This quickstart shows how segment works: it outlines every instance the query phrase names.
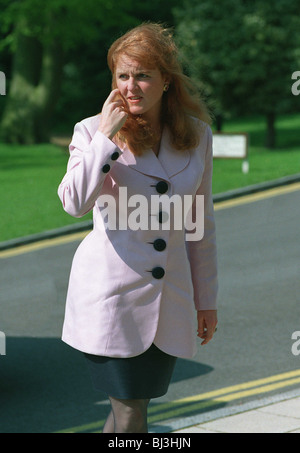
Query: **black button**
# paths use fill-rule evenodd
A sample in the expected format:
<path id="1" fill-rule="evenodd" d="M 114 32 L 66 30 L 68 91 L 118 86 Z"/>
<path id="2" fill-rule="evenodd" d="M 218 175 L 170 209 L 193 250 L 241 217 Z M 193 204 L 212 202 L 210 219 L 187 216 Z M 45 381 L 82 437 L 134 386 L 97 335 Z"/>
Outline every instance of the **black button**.
<path id="1" fill-rule="evenodd" d="M 155 186 L 158 193 L 163 194 L 167 192 L 168 190 L 168 184 L 164 181 L 160 181 L 155 185 L 157 186 Z"/>
<path id="2" fill-rule="evenodd" d="M 155 279 L 159 279 L 163 278 L 163 277 L 165 273 L 164 269 L 161 267 L 156 267 L 152 269 L 152 275 Z"/>
<path id="3" fill-rule="evenodd" d="M 111 160 L 115 161 L 116 160 L 117 160 L 119 156 L 119 152 L 115 151 L 117 152 L 114 152 L 111 156 Z"/>
<path id="4" fill-rule="evenodd" d="M 158 251 L 163 251 L 166 247 L 166 242 L 162 239 L 156 239 L 153 244 L 154 249 Z"/>
<path id="5" fill-rule="evenodd" d="M 109 164 L 105 164 L 102 168 L 103 173 L 108 173 L 110 170 L 110 165 Z"/>
<path id="6" fill-rule="evenodd" d="M 169 214 L 167 212 L 161 211 L 158 214 L 158 219 L 159 223 L 163 223 L 167 222 L 169 218 Z"/>

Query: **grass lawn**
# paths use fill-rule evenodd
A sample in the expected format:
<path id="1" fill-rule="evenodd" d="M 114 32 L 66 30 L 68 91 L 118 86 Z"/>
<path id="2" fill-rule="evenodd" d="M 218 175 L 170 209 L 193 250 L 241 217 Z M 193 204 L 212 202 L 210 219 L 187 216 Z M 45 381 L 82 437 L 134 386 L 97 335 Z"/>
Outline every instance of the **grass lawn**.
<path id="1" fill-rule="evenodd" d="M 0 173 L 1 194 L 0 205 L 1 212 L 0 227 L 0 242 L 13 238 L 20 237 L 78 222 L 81 220 L 73 218 L 64 212 L 57 194 L 57 188 L 65 172 L 68 158 L 67 150 L 55 145 L 49 144 L 30 146 L 17 146 L 0 144 L 0 153 L 1 168 Z"/>
<path id="2" fill-rule="evenodd" d="M 64 212 L 57 194 L 57 188 L 66 170 L 68 155 L 67 149 L 50 144 L 30 146 L 21 146 L 0 144 L 0 182 L 1 192 L 0 207 L 1 211 L 0 226 L 0 242 L 10 239 L 36 233 L 93 218 L 90 213 L 82 219 L 75 219 Z M 300 115 L 295 114 L 279 118 L 277 122 L 277 149 L 272 151 L 264 148 L 265 118 L 243 119 L 228 122 L 224 126 L 224 132 L 249 132 L 249 158 L 250 170 L 248 174 L 243 174 L 241 170 L 242 161 L 238 160 L 215 159 L 214 166 L 213 190 L 214 194 L 249 185 L 278 178 L 284 176 L 300 173 Z"/>

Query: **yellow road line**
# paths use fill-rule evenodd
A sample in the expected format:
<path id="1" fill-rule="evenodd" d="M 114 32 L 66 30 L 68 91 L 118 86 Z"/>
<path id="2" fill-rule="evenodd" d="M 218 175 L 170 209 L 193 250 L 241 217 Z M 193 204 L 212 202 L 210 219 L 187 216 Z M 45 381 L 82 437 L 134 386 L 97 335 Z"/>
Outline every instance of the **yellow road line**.
<path id="1" fill-rule="evenodd" d="M 85 236 L 90 232 L 86 231 L 84 232 L 76 233 L 63 236 L 51 239 L 47 239 L 36 242 L 31 244 L 25 245 L 10 249 L 2 251 L 0 251 L 0 258 L 6 258 L 15 256 L 19 255 L 54 246 L 66 244 L 71 242 L 83 240 Z"/>
<path id="2" fill-rule="evenodd" d="M 235 392 L 239 392 L 239 391 L 251 388 L 265 385 L 274 382 L 286 380 L 297 377 L 300 377 L 300 370 L 293 371 L 280 374 L 243 383 L 213 391 L 198 395 L 184 398 L 177 400 L 177 402 L 187 402 L 216 397 L 222 395 Z"/>
<path id="3" fill-rule="evenodd" d="M 266 393 L 300 383 L 300 370 L 288 372 L 227 387 L 193 396 L 183 398 L 170 402 L 154 405 L 149 407 L 148 416 L 149 423 L 154 423 L 159 421 L 166 420 L 180 416 L 187 415 L 206 409 L 212 409 L 218 406 L 222 407 L 228 403 L 243 398 Z M 99 432 L 105 423 L 105 419 L 91 423 L 60 431 L 59 433 L 67 432 L 71 433 L 87 431 Z"/>
<path id="4" fill-rule="evenodd" d="M 242 398 L 246 398 L 251 396 L 256 395 L 267 393 L 281 388 L 293 385 L 300 383 L 300 377 L 298 378 L 292 379 L 274 384 L 269 385 L 245 391 L 218 397 L 211 400 L 206 400 L 188 405 L 183 407 L 174 408 L 167 412 L 150 417 L 149 418 L 149 423 L 153 423 L 161 420 L 165 420 L 176 417 L 186 414 L 204 409 L 211 408 L 218 405 L 223 407 L 222 403 L 226 403 Z"/>
<path id="5" fill-rule="evenodd" d="M 247 195 L 217 203 L 215 205 L 215 210 L 219 210 L 233 207 L 262 200 L 268 198 L 274 197 L 276 196 L 285 194 L 300 190 L 300 183 L 294 183 L 289 185 L 276 188 L 270 189 L 253 194 Z"/>

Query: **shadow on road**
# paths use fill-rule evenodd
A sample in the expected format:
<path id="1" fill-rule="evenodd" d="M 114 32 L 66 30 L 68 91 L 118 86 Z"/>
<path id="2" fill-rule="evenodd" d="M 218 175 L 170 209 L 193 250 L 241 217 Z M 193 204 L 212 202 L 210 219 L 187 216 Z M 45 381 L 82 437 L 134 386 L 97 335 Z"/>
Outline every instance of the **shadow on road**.
<path id="1" fill-rule="evenodd" d="M 65 344 L 60 339 L 40 338 L 7 337 L 6 356 L 0 356 L 0 433 L 50 433 L 61 431 L 90 432 L 101 431 L 102 424 L 108 413 L 109 409 L 106 396 L 94 391 L 83 355 Z M 177 382 L 209 373 L 214 369 L 210 367 L 190 360 L 178 359 L 173 376 L 172 382 Z M 161 406 L 165 411 L 166 403 L 161 403 L 159 399 L 155 399 L 149 415 L 155 423 L 164 417 L 159 414 Z M 172 403 L 168 403 L 167 412 L 173 410 L 176 417 L 176 411 Z M 184 416 L 189 415 L 187 406 Z"/>

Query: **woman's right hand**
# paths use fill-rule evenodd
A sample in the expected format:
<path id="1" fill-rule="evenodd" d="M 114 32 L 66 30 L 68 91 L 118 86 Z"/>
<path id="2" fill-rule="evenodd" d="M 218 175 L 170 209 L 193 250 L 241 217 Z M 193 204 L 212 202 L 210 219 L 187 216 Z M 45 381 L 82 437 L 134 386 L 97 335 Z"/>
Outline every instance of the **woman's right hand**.
<path id="1" fill-rule="evenodd" d="M 121 97 L 119 90 L 115 88 L 110 94 L 104 103 L 100 117 L 100 121 L 99 125 L 98 130 L 111 139 L 115 136 L 118 131 L 122 128 L 126 121 L 128 114 L 125 110 L 125 104 Z"/>

